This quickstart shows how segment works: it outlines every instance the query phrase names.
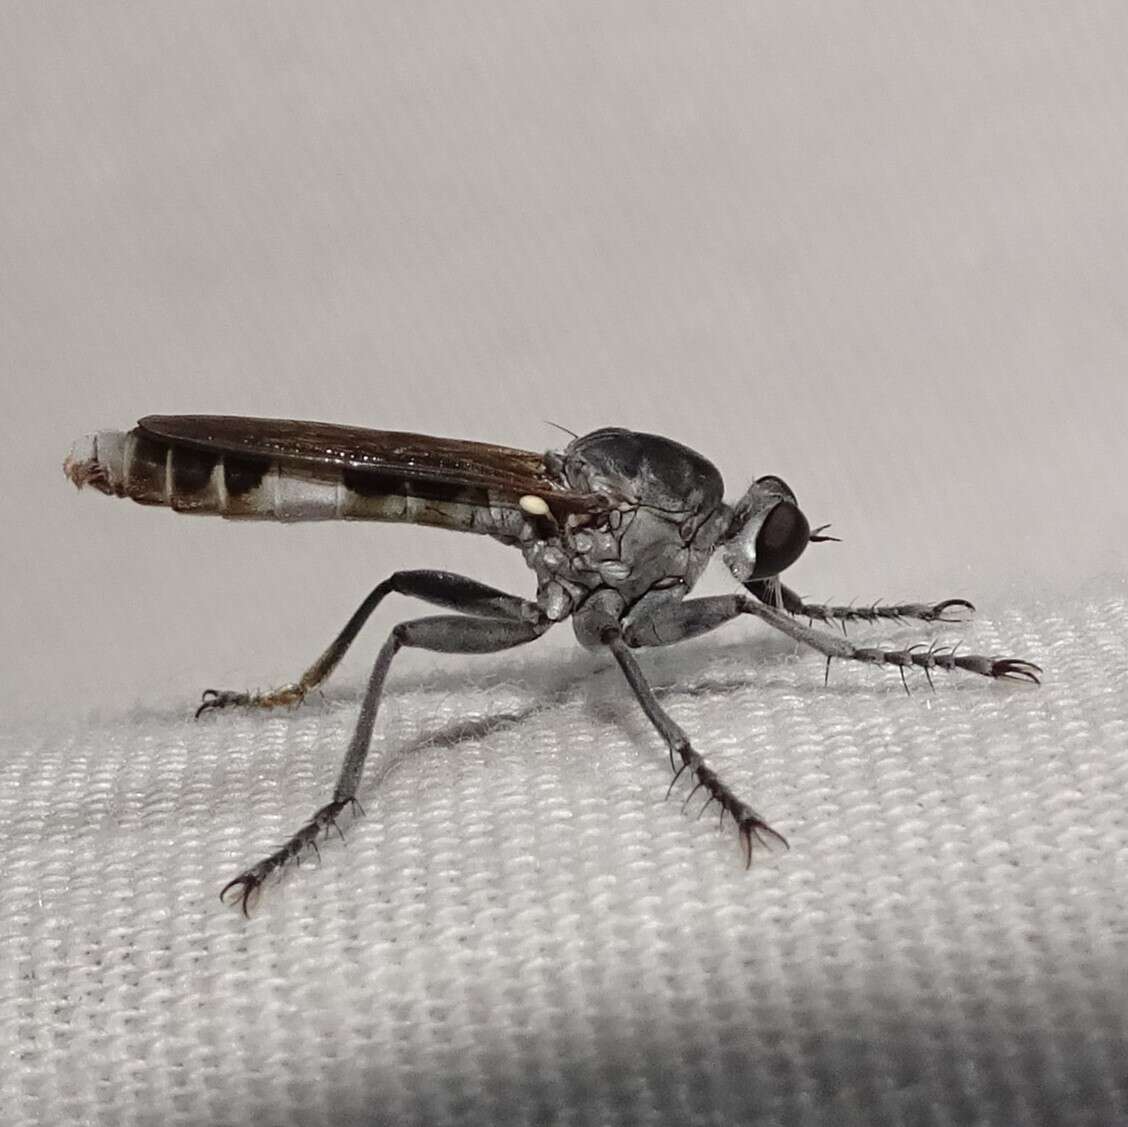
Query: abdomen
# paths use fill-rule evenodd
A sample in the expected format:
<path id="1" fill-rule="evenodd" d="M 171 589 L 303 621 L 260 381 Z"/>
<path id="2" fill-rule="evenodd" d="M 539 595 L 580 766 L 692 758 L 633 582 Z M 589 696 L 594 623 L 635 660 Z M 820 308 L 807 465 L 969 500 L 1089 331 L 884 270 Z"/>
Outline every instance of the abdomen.
<path id="1" fill-rule="evenodd" d="M 162 440 L 138 428 L 128 432 L 102 431 L 77 442 L 63 468 L 78 488 L 88 485 L 107 495 L 128 498 L 142 504 L 168 507 L 181 513 L 212 514 L 234 519 L 301 521 L 345 519 L 404 522 L 492 534 L 504 520 L 487 488 L 412 480 L 402 476 L 329 465 L 298 465 L 254 455 L 202 449 Z"/>

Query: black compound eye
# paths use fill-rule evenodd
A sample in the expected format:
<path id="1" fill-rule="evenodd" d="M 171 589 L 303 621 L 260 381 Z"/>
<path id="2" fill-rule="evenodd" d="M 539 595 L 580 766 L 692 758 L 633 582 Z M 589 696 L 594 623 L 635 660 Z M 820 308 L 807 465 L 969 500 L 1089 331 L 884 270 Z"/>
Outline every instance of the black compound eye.
<path id="1" fill-rule="evenodd" d="M 806 518 L 796 505 L 788 501 L 781 501 L 770 510 L 756 537 L 754 579 L 765 578 L 777 575 L 797 560 L 809 542 L 810 528 Z"/>

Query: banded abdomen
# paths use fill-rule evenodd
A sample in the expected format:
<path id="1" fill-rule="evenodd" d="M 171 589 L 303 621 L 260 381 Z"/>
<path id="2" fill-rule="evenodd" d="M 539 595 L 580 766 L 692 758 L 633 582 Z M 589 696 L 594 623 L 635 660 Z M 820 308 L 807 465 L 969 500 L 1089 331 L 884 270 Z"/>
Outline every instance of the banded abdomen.
<path id="1" fill-rule="evenodd" d="M 88 485 L 108 495 L 131 498 L 141 504 L 166 506 L 182 513 L 213 514 L 233 519 L 301 521 L 345 519 L 405 522 L 494 535 L 512 518 L 513 500 L 498 498 L 487 487 L 416 479 L 400 474 L 337 465 L 295 462 L 246 453 L 204 449 L 164 439 L 138 427 L 128 432 L 102 431 L 78 442 L 64 464 L 65 471 L 78 488 Z"/>

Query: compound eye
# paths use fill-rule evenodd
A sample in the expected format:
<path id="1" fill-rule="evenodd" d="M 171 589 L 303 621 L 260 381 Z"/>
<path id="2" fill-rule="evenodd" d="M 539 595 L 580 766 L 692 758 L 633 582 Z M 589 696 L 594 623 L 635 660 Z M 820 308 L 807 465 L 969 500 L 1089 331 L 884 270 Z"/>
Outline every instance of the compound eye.
<path id="1" fill-rule="evenodd" d="M 755 484 L 762 489 L 793 503 L 796 503 L 796 496 L 784 480 L 774 475 L 766 475 L 757 479 Z"/>
<path id="2" fill-rule="evenodd" d="M 806 518 L 796 505 L 788 501 L 781 501 L 770 510 L 757 534 L 755 549 L 755 567 L 751 578 L 758 579 L 776 576 L 797 560 L 809 542 L 810 528 Z"/>

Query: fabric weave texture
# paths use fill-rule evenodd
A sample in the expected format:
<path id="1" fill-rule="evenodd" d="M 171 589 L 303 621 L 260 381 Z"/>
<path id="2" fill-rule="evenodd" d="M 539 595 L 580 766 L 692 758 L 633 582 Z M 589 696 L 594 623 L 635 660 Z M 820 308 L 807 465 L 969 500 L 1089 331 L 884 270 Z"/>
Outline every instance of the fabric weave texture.
<path id="1" fill-rule="evenodd" d="M 190 685 L 181 711 L 142 710 L 81 725 L 51 718 L 5 730 L 0 745 L 0 819 L 5 828 L 0 965 L 0 1120 L 10 1127 L 33 1124 L 963 1124 L 1128 1124 L 1128 927 L 1124 907 L 1128 854 L 1128 592 L 1114 577 L 1067 601 L 1031 600 L 985 611 L 965 629 L 905 626 L 851 629 L 852 636 L 900 645 L 934 637 L 1044 665 L 1041 688 L 994 683 L 970 675 L 910 676 L 907 695 L 895 671 L 834 663 L 826 688 L 820 659 L 752 625 L 642 659 L 665 704 L 721 774 L 790 840 L 790 851 L 758 852 L 745 872 L 734 829 L 669 786 L 665 754 L 612 664 L 581 653 L 466 660 L 466 672 L 392 676 L 361 798 L 366 810 L 313 858 L 264 890 L 249 921 L 217 900 L 219 886 L 297 827 L 328 795 L 355 716 L 360 686 L 344 684 L 294 712 L 217 715 L 192 723 Z"/>

